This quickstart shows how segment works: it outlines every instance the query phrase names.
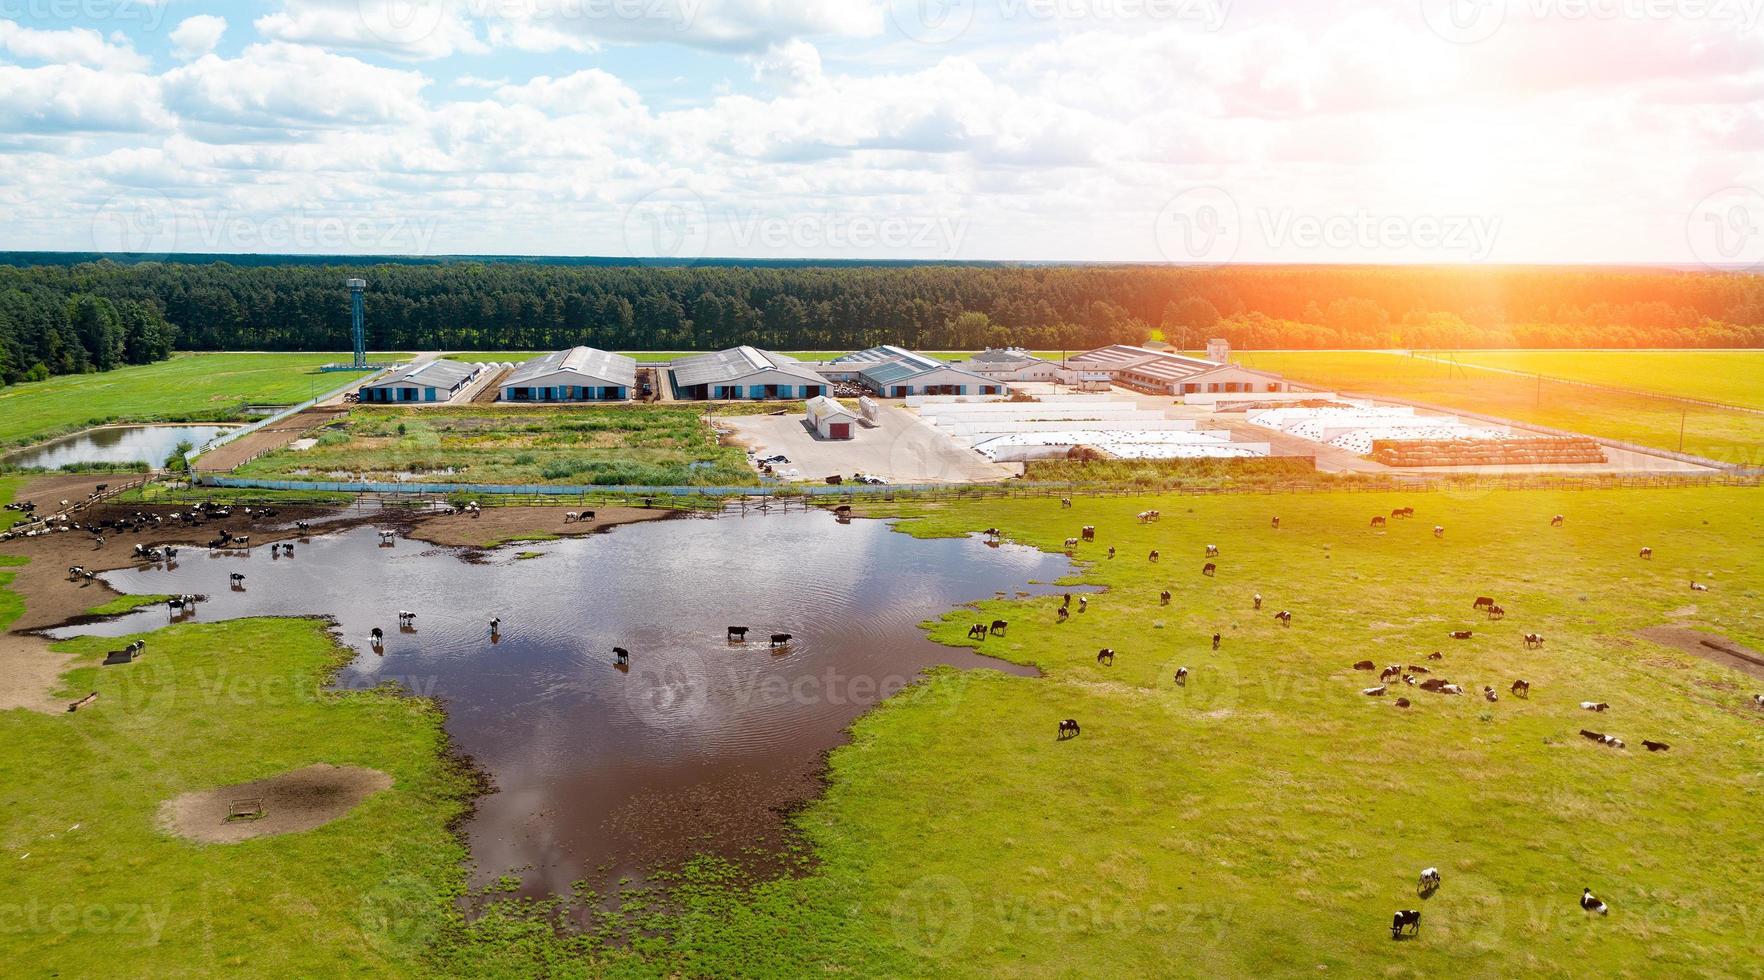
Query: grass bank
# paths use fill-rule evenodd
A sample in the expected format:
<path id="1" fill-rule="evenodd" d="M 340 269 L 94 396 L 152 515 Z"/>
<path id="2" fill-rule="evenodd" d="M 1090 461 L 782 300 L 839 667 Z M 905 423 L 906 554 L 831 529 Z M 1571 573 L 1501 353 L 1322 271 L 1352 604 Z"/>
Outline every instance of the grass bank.
<path id="1" fill-rule="evenodd" d="M 1546 351 L 1471 351 L 1448 355 L 1463 363 L 1682 397 L 1764 409 L 1764 351 L 1667 351 L 1552 350 Z"/>
<path id="2" fill-rule="evenodd" d="M 320 366 L 347 359 L 348 355 L 316 353 L 184 353 L 157 364 L 126 367 L 103 373 L 58 376 L 42 381 L 0 388 L 0 446 L 23 444 L 110 422 L 229 421 L 239 419 L 239 408 L 246 404 L 295 404 L 361 376 L 350 372 L 320 372 Z"/>
<path id="3" fill-rule="evenodd" d="M 254 461 L 236 471 L 240 477 L 323 480 L 361 477 L 370 480 L 418 479 L 445 482 L 517 484 L 682 485 L 753 485 L 757 478 L 738 448 L 720 446 L 697 406 L 631 405 L 558 409 L 554 407 L 442 408 L 356 407 L 343 422 L 324 430 L 314 447 L 305 451 L 283 450 Z"/>

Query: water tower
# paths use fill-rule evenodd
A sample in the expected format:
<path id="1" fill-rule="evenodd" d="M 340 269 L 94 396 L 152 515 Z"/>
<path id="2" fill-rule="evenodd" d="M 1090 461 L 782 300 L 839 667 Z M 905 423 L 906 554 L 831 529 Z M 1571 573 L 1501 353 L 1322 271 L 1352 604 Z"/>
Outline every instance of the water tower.
<path id="1" fill-rule="evenodd" d="M 368 368 L 365 351 L 364 308 L 363 295 L 366 285 L 365 279 L 351 278 L 345 281 L 351 293 L 351 308 L 354 369 L 363 370 Z"/>

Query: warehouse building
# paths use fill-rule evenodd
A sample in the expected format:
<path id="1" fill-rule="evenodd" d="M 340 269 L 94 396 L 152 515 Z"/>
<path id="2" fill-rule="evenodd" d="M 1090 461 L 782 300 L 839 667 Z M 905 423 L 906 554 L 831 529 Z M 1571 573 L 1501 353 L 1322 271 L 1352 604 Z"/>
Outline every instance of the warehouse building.
<path id="1" fill-rule="evenodd" d="M 824 396 L 817 396 L 807 401 L 807 418 L 819 438 L 843 440 L 853 438 L 859 416 L 834 399 Z"/>
<path id="2" fill-rule="evenodd" d="M 681 400 L 804 399 L 827 394 L 830 387 L 826 378 L 794 359 L 784 355 L 747 346 L 742 346 L 718 352 L 683 358 L 672 363 L 670 372 L 675 396 Z"/>
<path id="3" fill-rule="evenodd" d="M 1127 345 L 1112 345 L 1087 352 L 1068 359 L 1067 370 L 1073 377 L 1083 374 L 1108 374 L 1113 383 L 1149 393 L 1172 396 L 1205 393 L 1283 392 L 1288 389 L 1281 375 L 1245 368 L 1228 362 L 1229 345 L 1217 340 L 1209 343 L 1209 359 L 1203 359 Z"/>
<path id="4" fill-rule="evenodd" d="M 359 392 L 359 400 L 366 403 L 439 403 L 449 401 L 474 381 L 489 366 L 482 363 L 466 363 L 436 359 L 419 366 L 396 369 L 380 380 L 364 385 Z"/>
<path id="5" fill-rule="evenodd" d="M 538 357 L 523 363 L 500 383 L 500 399 L 506 402 L 566 402 L 619 401 L 629 399 L 636 386 L 636 363 L 633 358 L 583 346 L 579 346 Z"/>
<path id="6" fill-rule="evenodd" d="M 842 356 L 829 363 L 822 372 L 827 378 L 854 382 L 881 396 L 900 397 L 927 395 L 1000 395 L 1008 393 L 1008 387 L 1004 382 L 955 367 L 933 357 L 890 345 L 884 345 Z"/>
<path id="7" fill-rule="evenodd" d="M 1057 364 L 1037 357 L 1019 348 L 987 349 L 958 364 L 958 367 L 997 382 L 1054 382 L 1059 380 L 1060 369 Z"/>

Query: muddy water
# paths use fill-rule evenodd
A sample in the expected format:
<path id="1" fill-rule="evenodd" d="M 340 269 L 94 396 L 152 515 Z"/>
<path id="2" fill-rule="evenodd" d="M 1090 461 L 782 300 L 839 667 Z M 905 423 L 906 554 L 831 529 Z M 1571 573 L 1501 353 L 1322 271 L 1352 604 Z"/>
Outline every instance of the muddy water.
<path id="1" fill-rule="evenodd" d="M 184 426 L 164 425 L 106 426 L 89 430 L 6 455 L 3 461 L 9 466 L 54 468 L 73 463 L 114 462 L 120 463 L 139 462 L 159 467 L 182 440 L 199 447 L 229 430 L 233 426 L 198 425 Z"/>
<path id="2" fill-rule="evenodd" d="M 578 540 L 509 546 L 479 563 L 405 538 L 386 548 L 368 527 L 297 544 L 293 558 L 186 551 L 175 568 L 116 572 L 105 579 L 127 593 L 207 593 L 196 620 L 317 612 L 334 616 L 358 655 L 338 681 L 348 687 L 391 680 L 445 700 L 452 737 L 495 781 L 468 826 L 478 884 L 508 872 L 522 875 L 528 894 L 565 892 L 579 878 L 599 886 L 707 851 L 751 860 L 785 841 L 785 810 L 818 794 L 823 752 L 842 742 L 847 725 L 879 699 L 899 690 L 930 664 L 1025 672 L 1006 663 L 927 642 L 917 624 L 957 604 L 1058 579 L 1072 568 L 1064 558 L 1013 546 L 989 547 L 977 539 L 917 540 L 874 520 L 839 524 L 823 513 L 649 522 Z M 76 631 L 122 634 L 162 624 L 167 612 L 158 607 Z M 401 631 L 395 614 L 403 608 L 417 613 L 415 630 Z M 727 640 L 729 624 L 750 628 L 745 645 Z M 384 653 L 371 649 L 369 630 L 385 630 Z M 228 574 L 244 572 L 246 591 L 230 590 Z M 627 668 L 615 665 L 614 646 L 631 651 Z M 771 648 L 773 632 L 793 635 L 787 646 Z M 494 641 L 487 624 L 493 615 L 503 622 Z"/>

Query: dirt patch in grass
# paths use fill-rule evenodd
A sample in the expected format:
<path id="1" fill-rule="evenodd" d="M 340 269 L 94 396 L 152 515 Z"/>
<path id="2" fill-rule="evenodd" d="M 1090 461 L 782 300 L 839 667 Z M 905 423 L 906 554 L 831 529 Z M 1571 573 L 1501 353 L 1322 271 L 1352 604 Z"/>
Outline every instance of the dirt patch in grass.
<path id="1" fill-rule="evenodd" d="M 392 777 L 375 769 L 319 764 L 260 780 L 183 794 L 162 804 L 159 813 L 160 826 L 167 832 L 203 843 L 233 843 L 253 838 L 310 830 L 343 817 L 368 798 L 393 786 Z M 228 819 L 237 802 L 249 810 L 261 805 L 261 816 Z"/>
<path id="2" fill-rule="evenodd" d="M 1760 679 L 1764 679 L 1764 654 L 1717 634 L 1704 632 L 1673 626 L 1653 626 L 1636 631 L 1637 635 L 1652 642 L 1719 663 Z"/>
<path id="3" fill-rule="evenodd" d="M 66 704 L 52 696 L 61 675 L 74 665 L 75 656 L 51 651 L 49 642 L 39 637 L 12 633 L 0 633 L 0 711 L 20 708 L 54 714 L 65 713 Z"/>
<path id="4" fill-rule="evenodd" d="M 565 522 L 565 516 L 572 509 L 563 507 L 488 507 L 477 518 L 467 514 L 441 515 L 424 518 L 409 531 L 409 537 L 437 545 L 470 548 L 491 548 L 514 540 L 544 540 L 534 535 L 566 537 L 584 536 L 613 526 L 667 518 L 676 514 L 673 510 L 661 508 L 592 508 L 596 516 L 591 520 Z"/>

